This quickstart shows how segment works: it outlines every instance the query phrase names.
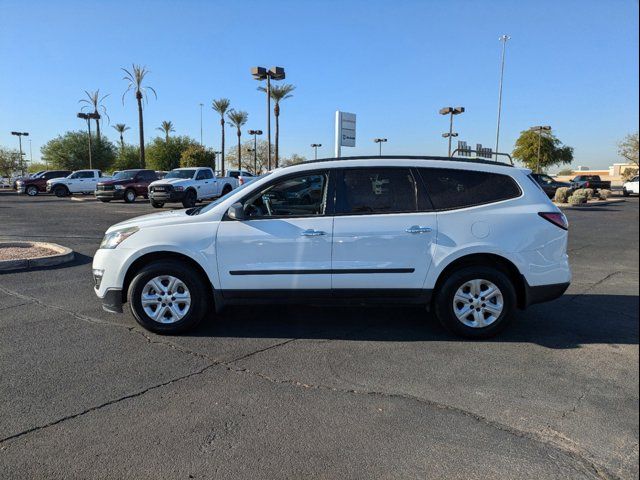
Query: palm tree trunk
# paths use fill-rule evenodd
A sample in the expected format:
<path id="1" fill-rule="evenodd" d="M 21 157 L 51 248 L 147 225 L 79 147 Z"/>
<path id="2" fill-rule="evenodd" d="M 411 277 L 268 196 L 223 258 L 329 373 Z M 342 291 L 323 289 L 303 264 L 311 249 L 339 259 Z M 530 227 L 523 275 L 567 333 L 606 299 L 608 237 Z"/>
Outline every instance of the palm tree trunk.
<path id="1" fill-rule="evenodd" d="M 96 118 L 95 120 L 96 124 L 96 133 L 97 139 L 99 142 L 101 138 L 100 127 L 99 119 Z"/>
<path id="2" fill-rule="evenodd" d="M 124 143 L 123 134 L 121 131 L 120 136 L 120 138 L 121 150 L 124 151 Z"/>
<path id="3" fill-rule="evenodd" d="M 142 94 L 139 90 L 136 94 L 136 97 L 138 106 L 139 126 L 140 155 L 140 164 L 141 168 L 145 168 L 145 149 L 144 142 L 143 119 L 142 98 Z"/>
<path id="4" fill-rule="evenodd" d="M 275 168 L 278 168 L 279 158 L 279 116 L 280 110 L 277 102 L 274 108 L 275 124 Z"/>
<path id="5" fill-rule="evenodd" d="M 237 148 L 238 156 L 238 169 L 241 170 L 241 131 L 239 127 L 237 130 L 238 144 Z"/>
<path id="6" fill-rule="evenodd" d="M 225 174 L 225 131 L 224 127 L 225 123 L 224 118 L 221 118 L 221 171 L 221 175 L 224 176 Z"/>

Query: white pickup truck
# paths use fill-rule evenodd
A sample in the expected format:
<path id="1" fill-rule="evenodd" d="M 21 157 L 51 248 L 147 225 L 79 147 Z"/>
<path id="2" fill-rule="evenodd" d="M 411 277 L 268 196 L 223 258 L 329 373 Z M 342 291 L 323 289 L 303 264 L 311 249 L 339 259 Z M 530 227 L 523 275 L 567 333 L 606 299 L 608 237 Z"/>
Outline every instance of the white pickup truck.
<path id="1" fill-rule="evenodd" d="M 186 209 L 192 207 L 199 201 L 216 198 L 225 195 L 240 185 L 238 179 L 230 177 L 217 177 L 212 169 L 208 167 L 190 167 L 173 169 L 163 179 L 152 182 L 148 188 L 150 202 L 154 208 L 161 208 L 166 203 L 174 203 L 181 202 Z"/>
<path id="2" fill-rule="evenodd" d="M 98 181 L 104 180 L 110 177 L 103 177 L 101 170 L 92 169 L 87 170 L 79 170 L 75 171 L 66 177 L 54 178 L 47 181 L 46 190 L 48 193 L 52 193 L 59 197 L 65 197 L 76 193 L 91 194 L 95 191 Z"/>

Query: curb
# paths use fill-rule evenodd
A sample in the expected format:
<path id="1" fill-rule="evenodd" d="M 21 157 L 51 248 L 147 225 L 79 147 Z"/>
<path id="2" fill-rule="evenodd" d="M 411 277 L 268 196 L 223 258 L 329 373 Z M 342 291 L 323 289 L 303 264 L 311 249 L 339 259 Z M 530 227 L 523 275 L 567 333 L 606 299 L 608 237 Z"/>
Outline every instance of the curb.
<path id="1" fill-rule="evenodd" d="M 586 204 L 576 205 L 572 205 L 568 203 L 563 204 L 559 204 L 554 202 L 554 204 L 560 208 L 586 208 L 598 206 L 605 206 L 613 204 L 623 203 L 627 201 L 624 199 L 614 199 L 612 200 L 601 201 L 591 202 Z"/>
<path id="2" fill-rule="evenodd" d="M 73 260 L 75 256 L 72 249 L 57 244 L 44 242 L 37 242 L 17 241 L 15 242 L 0 242 L 0 246 L 38 246 L 48 248 L 54 250 L 59 253 L 53 255 L 31 259 L 7 260 L 0 260 L 0 273 L 5 271 L 29 269 L 32 268 L 54 266 L 69 262 Z"/>

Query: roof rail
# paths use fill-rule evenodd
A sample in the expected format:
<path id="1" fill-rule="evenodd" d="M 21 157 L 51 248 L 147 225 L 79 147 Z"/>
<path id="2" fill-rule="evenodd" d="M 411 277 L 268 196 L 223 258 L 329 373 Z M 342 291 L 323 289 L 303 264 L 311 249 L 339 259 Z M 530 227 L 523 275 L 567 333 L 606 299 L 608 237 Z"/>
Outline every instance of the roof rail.
<path id="1" fill-rule="evenodd" d="M 304 162 L 305 164 L 312 163 L 318 163 L 331 161 L 350 160 L 365 160 L 388 159 L 392 160 L 396 159 L 423 160 L 454 161 L 458 162 L 496 165 L 513 167 L 513 164 L 504 163 L 491 160 L 484 160 L 476 158 L 447 157 L 439 156 L 425 156 L 403 155 L 384 155 L 380 156 L 376 155 L 371 155 L 369 156 L 361 156 L 339 157 L 310 160 Z"/>

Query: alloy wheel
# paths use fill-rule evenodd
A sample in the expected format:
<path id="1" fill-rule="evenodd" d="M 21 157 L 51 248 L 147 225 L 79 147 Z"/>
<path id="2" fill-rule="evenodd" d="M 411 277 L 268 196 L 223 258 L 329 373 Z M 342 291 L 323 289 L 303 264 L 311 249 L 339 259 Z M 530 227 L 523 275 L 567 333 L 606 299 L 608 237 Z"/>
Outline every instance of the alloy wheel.
<path id="1" fill-rule="evenodd" d="M 148 317 L 159 323 L 168 324 L 175 323 L 183 319 L 189 312 L 192 300 L 189 290 L 183 281 L 173 276 L 167 275 L 157 276 L 147 282 L 144 287 L 141 294 L 141 303 L 144 310 Z"/>
<path id="2" fill-rule="evenodd" d="M 454 296 L 453 303 L 453 307 L 454 313 L 458 320 L 465 325 L 472 328 L 484 328 L 496 322 L 500 317 L 504 309 L 504 300 L 503 295 L 499 288 L 493 283 L 487 280 L 481 279 L 474 279 L 465 282 L 459 287 Z"/>

